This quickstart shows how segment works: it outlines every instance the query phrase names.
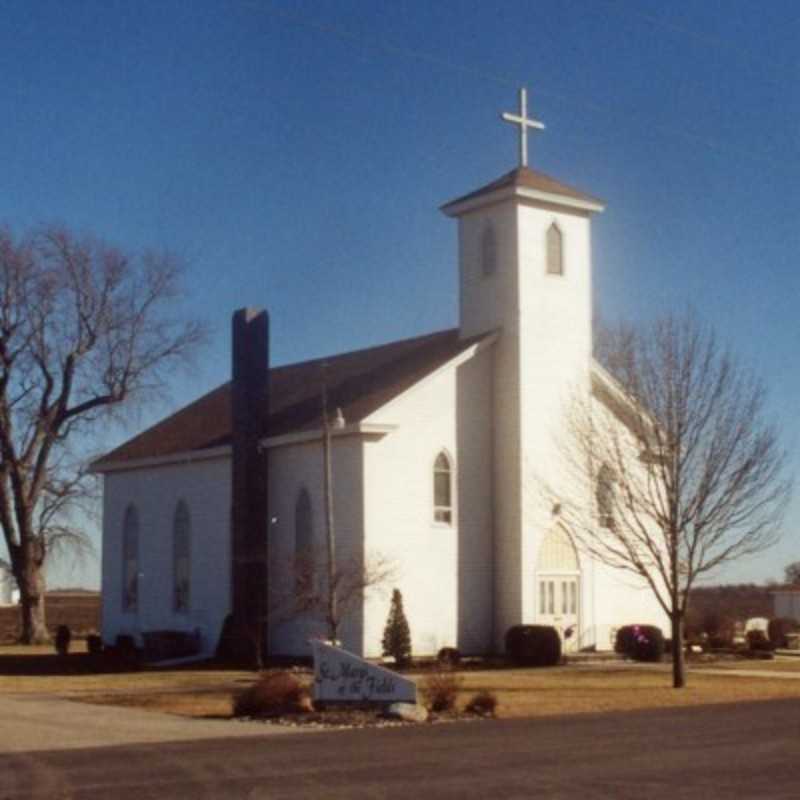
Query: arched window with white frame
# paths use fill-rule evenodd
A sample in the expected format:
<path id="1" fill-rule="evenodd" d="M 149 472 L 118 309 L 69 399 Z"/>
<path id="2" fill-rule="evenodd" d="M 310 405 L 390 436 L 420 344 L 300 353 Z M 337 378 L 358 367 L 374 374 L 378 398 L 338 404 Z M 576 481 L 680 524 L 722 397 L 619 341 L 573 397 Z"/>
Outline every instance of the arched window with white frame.
<path id="1" fill-rule="evenodd" d="M 191 591 L 191 521 L 189 511 L 185 502 L 180 500 L 176 507 L 173 522 L 173 607 L 175 612 L 182 613 L 188 613 L 190 607 Z"/>
<path id="2" fill-rule="evenodd" d="M 303 487 L 299 491 L 295 505 L 295 552 L 294 557 L 295 583 L 296 593 L 302 594 L 310 590 L 314 584 L 314 574 L 316 568 L 313 535 L 313 514 L 311 500 L 308 490 Z"/>
<path id="3" fill-rule="evenodd" d="M 453 518 L 452 464 L 446 452 L 442 451 L 437 456 L 434 463 L 433 475 L 434 521 L 439 523 L 452 524 Z"/>
<path id="4" fill-rule="evenodd" d="M 123 521 L 122 542 L 122 612 L 135 612 L 138 607 L 139 548 L 139 525 L 138 514 L 134 505 L 129 505 L 126 510 Z"/>
<path id="5" fill-rule="evenodd" d="M 546 235 L 546 273 L 552 275 L 564 275 L 563 250 L 563 235 L 561 230 L 557 223 L 553 222 L 548 229 Z"/>

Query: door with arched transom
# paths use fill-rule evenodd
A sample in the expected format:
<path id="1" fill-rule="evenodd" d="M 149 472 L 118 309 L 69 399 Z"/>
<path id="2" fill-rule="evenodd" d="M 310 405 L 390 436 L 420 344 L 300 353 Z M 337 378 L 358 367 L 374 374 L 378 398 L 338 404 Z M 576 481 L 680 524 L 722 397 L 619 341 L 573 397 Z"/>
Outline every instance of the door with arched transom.
<path id="1" fill-rule="evenodd" d="M 566 530 L 560 524 L 547 532 L 540 546 L 536 566 L 536 623 L 555 627 L 562 640 L 562 649 L 566 652 L 575 652 L 580 646 L 580 566 L 577 552 Z"/>

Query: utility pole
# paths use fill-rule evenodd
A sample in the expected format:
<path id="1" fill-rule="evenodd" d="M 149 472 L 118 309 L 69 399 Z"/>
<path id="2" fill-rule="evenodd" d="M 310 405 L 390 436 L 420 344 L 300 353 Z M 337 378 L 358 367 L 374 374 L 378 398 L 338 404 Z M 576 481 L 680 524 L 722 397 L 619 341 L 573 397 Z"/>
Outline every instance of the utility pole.
<path id="1" fill-rule="evenodd" d="M 327 592 L 327 612 L 330 638 L 333 644 L 337 644 L 338 634 L 338 618 L 336 580 L 336 562 L 331 453 L 331 430 L 328 412 L 327 383 L 327 363 L 323 362 L 322 397 L 323 455 L 323 488 L 325 511 L 325 527 L 326 531 L 328 583 Z"/>

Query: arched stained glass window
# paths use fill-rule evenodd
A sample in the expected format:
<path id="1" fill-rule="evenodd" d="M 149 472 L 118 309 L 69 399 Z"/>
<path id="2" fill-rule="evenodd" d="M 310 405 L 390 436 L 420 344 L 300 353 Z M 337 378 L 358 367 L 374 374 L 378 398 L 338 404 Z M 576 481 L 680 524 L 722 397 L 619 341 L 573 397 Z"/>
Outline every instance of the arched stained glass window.
<path id="1" fill-rule="evenodd" d="M 191 523 L 188 508 L 184 501 L 180 501 L 176 507 L 173 524 L 173 606 L 175 611 L 181 613 L 187 613 L 190 607 L 191 587 Z"/>
<path id="2" fill-rule="evenodd" d="M 563 258 L 563 235 L 558 225 L 554 221 L 548 229 L 546 235 L 546 270 L 547 274 L 556 275 L 563 275 L 564 271 Z"/>
<path id="3" fill-rule="evenodd" d="M 438 454 L 434 464 L 434 521 L 451 524 L 453 519 L 452 508 L 452 470 L 450 461 L 446 453 L 443 451 Z"/>
<path id="4" fill-rule="evenodd" d="M 122 611 L 127 612 L 133 612 L 137 610 L 138 604 L 139 545 L 139 524 L 137 511 L 133 505 L 129 505 L 126 510 L 123 522 L 122 551 Z"/>

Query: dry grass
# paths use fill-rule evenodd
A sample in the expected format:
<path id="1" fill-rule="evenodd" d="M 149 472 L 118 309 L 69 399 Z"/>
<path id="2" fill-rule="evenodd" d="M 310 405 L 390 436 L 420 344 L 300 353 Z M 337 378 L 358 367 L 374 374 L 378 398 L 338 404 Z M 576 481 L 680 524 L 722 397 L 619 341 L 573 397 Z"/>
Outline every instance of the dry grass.
<path id="1" fill-rule="evenodd" d="M 800 680 L 770 680 L 766 678 L 709 675 L 694 671 L 690 674 L 687 688 L 678 691 L 671 689 L 669 673 L 664 670 L 583 668 L 566 668 L 462 672 L 464 679 L 458 694 L 457 708 L 462 708 L 475 693 L 483 690 L 492 692 L 498 699 L 497 717 L 514 718 L 686 706 L 800 697 Z M 91 694 L 79 699 L 106 704 L 145 708 L 195 717 L 229 716 L 233 691 L 221 685 L 215 690 L 208 687 L 188 692 L 185 675 L 179 690 L 167 691 L 141 686 L 136 693 L 121 691 L 105 695 Z M 255 678 L 241 678 L 240 687 Z M 170 673 L 163 673 L 162 681 L 168 682 Z M 207 678 L 205 673 L 195 679 Z"/>
<path id="2" fill-rule="evenodd" d="M 95 672 L 93 663 L 86 654 L 85 642 L 76 642 L 66 659 L 58 658 L 52 646 L 0 646 L 0 693 L 42 693 L 62 696 L 126 694 L 139 699 L 119 703 L 131 705 L 148 703 L 148 696 L 165 695 L 176 692 L 201 693 L 209 691 L 239 691 L 253 682 L 254 672 L 201 667 L 129 672 Z"/>
<path id="3" fill-rule="evenodd" d="M 461 671 L 457 707 L 461 708 L 479 691 L 491 691 L 498 699 L 497 716 L 503 718 L 528 717 L 763 700 L 800 697 L 800 678 L 794 680 L 709 674 L 707 669 L 743 669 L 774 673 L 798 673 L 800 662 L 787 659 L 772 661 L 722 661 L 706 665 L 693 665 L 690 669 L 687 689 L 675 691 L 670 686 L 669 664 L 658 667 L 574 666 L 552 668 Z M 232 697 L 252 684 L 258 676 L 253 672 L 202 668 L 188 668 L 122 673 L 97 674 L 87 671 L 60 675 L 53 669 L 37 674 L 5 674 L 9 663 L 18 664 L 28 658 L 57 667 L 59 661 L 51 648 L 1 647 L 0 652 L 0 693 L 48 693 L 86 702 L 141 708 L 194 717 L 230 717 Z M 68 658 L 66 663 L 81 664 L 84 657 L 79 654 Z M 421 685 L 426 673 L 411 676 Z"/>
<path id="4" fill-rule="evenodd" d="M 696 664 L 693 668 L 697 670 L 707 669 L 744 670 L 753 670 L 771 672 L 784 672 L 795 673 L 800 672 L 800 656 L 779 656 L 772 660 L 755 660 L 745 659 L 723 660 L 712 662 Z"/>
<path id="5" fill-rule="evenodd" d="M 771 681 L 767 678 L 710 675 L 694 670 L 689 675 L 687 687 L 682 690 L 671 689 L 669 671 L 660 669 L 606 668 L 599 667 L 590 669 L 554 668 L 548 669 L 466 673 L 460 699 L 463 704 L 471 694 L 481 690 L 492 691 L 498 698 L 497 716 L 502 718 L 533 717 L 569 714 L 753 701 L 787 697 L 800 697 L 800 679 Z"/>

